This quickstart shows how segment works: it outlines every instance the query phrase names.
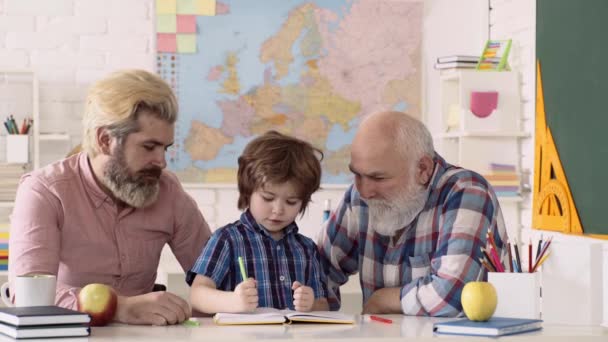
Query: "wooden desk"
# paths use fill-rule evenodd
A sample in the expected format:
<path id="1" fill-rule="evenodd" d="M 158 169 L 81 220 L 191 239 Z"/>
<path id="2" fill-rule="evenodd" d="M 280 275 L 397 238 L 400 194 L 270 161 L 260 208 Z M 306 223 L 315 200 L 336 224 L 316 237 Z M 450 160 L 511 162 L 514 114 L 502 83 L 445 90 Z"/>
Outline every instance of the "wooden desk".
<path id="1" fill-rule="evenodd" d="M 445 319 L 392 315 L 383 316 L 393 320 L 392 324 L 381 323 L 358 317 L 360 321 L 355 325 L 300 324 L 286 325 L 230 326 L 217 326 L 213 324 L 210 318 L 201 318 L 199 327 L 174 326 L 164 327 L 131 326 L 115 324 L 107 327 L 94 327 L 91 336 L 88 340 L 92 342 L 101 341 L 293 341 L 308 341 L 312 340 L 331 341 L 402 341 L 406 340 L 423 341 L 444 341 L 489 340 L 496 341 L 496 339 L 466 336 L 434 335 L 432 331 L 433 322 Z M 608 328 L 594 327 L 557 326 L 545 324 L 541 331 L 503 337 L 499 340 L 518 341 L 553 341 L 558 340 L 579 342 L 584 341 L 608 341 Z M 74 342 L 79 339 L 66 339 L 66 341 Z"/>

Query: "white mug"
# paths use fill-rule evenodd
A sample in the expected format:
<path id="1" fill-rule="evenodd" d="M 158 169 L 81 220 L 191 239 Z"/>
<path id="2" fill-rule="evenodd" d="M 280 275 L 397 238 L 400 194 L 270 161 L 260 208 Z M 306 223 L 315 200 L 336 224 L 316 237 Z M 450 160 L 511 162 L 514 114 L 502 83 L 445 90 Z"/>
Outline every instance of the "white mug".
<path id="1" fill-rule="evenodd" d="M 45 306 L 54 305 L 56 289 L 56 275 L 38 274 L 30 274 L 28 275 L 17 276 L 10 291 L 12 296 L 14 294 L 15 301 L 14 305 L 11 301 L 9 296 L 7 296 L 7 290 L 9 287 L 9 283 L 4 283 L 0 288 L 0 296 L 5 305 L 10 307 Z"/>

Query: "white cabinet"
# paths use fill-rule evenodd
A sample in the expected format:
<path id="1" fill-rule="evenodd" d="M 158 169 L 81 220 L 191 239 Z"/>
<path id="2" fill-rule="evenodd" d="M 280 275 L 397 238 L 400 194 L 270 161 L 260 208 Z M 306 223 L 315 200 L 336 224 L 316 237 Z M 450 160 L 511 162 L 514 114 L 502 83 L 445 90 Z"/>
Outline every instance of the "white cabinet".
<path id="1" fill-rule="evenodd" d="M 507 186 L 505 181 L 490 181 L 497 192 L 509 231 L 517 235 L 521 224 L 520 215 L 521 189 L 520 185 L 521 163 L 520 138 L 527 136 L 521 129 L 520 109 L 521 104 L 519 83 L 517 73 L 510 71 L 494 72 L 492 71 L 456 70 L 440 75 L 440 112 L 439 129 L 434 135 L 436 149 L 449 163 L 473 170 L 485 176 L 490 175 L 494 176 L 498 173 L 491 167 L 491 163 L 512 166 L 513 168 L 508 177 L 504 175 L 498 177 L 517 179 Z"/>
<path id="2" fill-rule="evenodd" d="M 28 161 L 21 166 L 24 170 L 38 169 L 41 165 L 41 150 L 52 141 L 64 142 L 67 146 L 71 142 L 68 134 L 49 134 L 41 133 L 40 123 L 39 96 L 39 85 L 37 75 L 32 70 L 0 70 L 0 117 L 3 121 L 11 114 L 20 128 L 25 118 L 32 118 L 33 122 L 28 134 L 29 138 L 29 152 Z M 8 132 L 2 124 L 0 138 L 0 173 L 3 178 L 0 182 L 0 208 L 12 208 L 12 200 L 7 200 L 6 189 L 14 183 L 14 179 L 20 176 L 14 171 L 16 164 L 7 164 L 7 140 Z M 0 222 L 4 221 L 4 215 L 0 211 Z"/>

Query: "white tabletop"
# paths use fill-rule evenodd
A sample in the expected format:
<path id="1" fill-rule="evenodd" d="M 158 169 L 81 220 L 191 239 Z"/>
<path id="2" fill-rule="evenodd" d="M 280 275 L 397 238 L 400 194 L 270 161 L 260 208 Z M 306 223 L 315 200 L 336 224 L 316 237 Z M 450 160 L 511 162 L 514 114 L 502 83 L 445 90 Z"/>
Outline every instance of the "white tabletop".
<path id="1" fill-rule="evenodd" d="M 487 338 L 464 336 L 442 335 L 433 334 L 432 327 L 434 322 L 448 320 L 446 319 L 392 315 L 382 315 L 393 320 L 392 324 L 369 321 L 368 317 L 357 317 L 357 325 L 308 324 L 239 326 L 220 326 L 214 325 L 210 318 L 199 318 L 200 326 L 196 327 L 178 326 L 159 327 L 139 326 L 132 326 L 115 324 L 105 327 L 93 327 L 91 336 L 87 341 L 254 341 L 307 341 L 311 340 L 334 341 L 342 342 L 349 339 L 359 341 L 401 341 L 405 340 L 426 341 L 441 339 L 445 341 L 482 340 Z M 579 342 L 588 340 L 595 341 L 608 341 L 608 329 L 600 326 L 593 327 L 579 326 L 561 326 L 544 324 L 542 330 L 523 334 L 501 337 L 500 340 L 519 341 L 552 341 L 559 340 Z M 74 342 L 79 339 L 65 339 Z"/>

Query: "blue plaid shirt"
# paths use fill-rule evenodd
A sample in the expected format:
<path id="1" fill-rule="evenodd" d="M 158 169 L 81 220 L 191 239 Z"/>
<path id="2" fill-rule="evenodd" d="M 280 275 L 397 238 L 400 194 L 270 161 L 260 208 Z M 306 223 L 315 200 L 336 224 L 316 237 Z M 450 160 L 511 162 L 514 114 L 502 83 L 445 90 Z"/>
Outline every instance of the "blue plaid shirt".
<path id="1" fill-rule="evenodd" d="M 284 229 L 284 236 L 278 241 L 274 240 L 266 230 L 256 222 L 250 212 L 246 211 L 241 215 L 240 220 L 219 229 L 212 235 L 187 277 L 187 282 L 191 285 L 197 273 L 210 278 L 214 281 L 218 289 L 226 291 L 234 291 L 235 287 L 242 281 L 238 260 L 239 255 L 243 258 L 248 276 L 256 279 L 258 291 L 260 307 L 271 307 L 279 309 L 289 308 L 295 311 L 291 288 L 294 280 L 312 288 L 315 298 L 327 298 L 327 287 L 325 274 L 322 270 L 318 250 L 313 240 L 298 233 L 298 227 L 294 222 Z"/>
<path id="2" fill-rule="evenodd" d="M 377 234 L 368 223 L 368 208 L 353 185 L 347 190 L 342 201 L 326 223 L 319 236 L 318 243 L 325 268 L 328 272 L 329 305 L 333 311 L 340 307 L 338 287 L 348 281 L 348 276 L 359 272 L 364 304 L 377 289 L 388 287 L 401 287 L 401 306 L 404 314 L 413 315 L 452 316 L 458 315 L 462 308 L 460 301 L 462 289 L 465 283 L 476 280 L 482 269 L 478 260 L 481 256 L 480 247 L 486 246 L 486 233 L 492 230 L 502 259 L 506 254 L 506 229 L 495 193 L 485 179 L 477 173 L 450 165 L 436 153 L 434 172 L 429 185 L 430 193 L 424 208 L 415 220 L 407 226 L 398 240 Z"/>

